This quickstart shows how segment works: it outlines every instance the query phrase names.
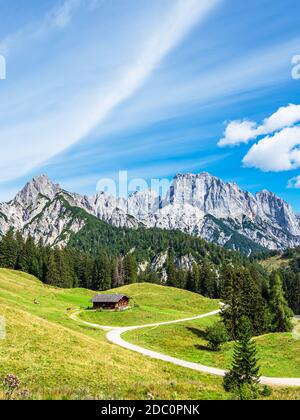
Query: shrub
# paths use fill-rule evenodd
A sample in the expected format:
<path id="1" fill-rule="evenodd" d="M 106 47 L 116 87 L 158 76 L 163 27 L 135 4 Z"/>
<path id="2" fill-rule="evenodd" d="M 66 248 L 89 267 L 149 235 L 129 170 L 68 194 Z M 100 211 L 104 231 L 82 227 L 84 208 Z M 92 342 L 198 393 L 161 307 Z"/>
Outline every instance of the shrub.
<path id="1" fill-rule="evenodd" d="M 225 327 L 223 323 L 221 322 L 216 322 L 211 326 L 206 329 L 206 339 L 209 343 L 209 347 L 214 351 L 216 351 L 220 350 L 220 346 L 224 343 L 228 341 L 229 338 Z"/>

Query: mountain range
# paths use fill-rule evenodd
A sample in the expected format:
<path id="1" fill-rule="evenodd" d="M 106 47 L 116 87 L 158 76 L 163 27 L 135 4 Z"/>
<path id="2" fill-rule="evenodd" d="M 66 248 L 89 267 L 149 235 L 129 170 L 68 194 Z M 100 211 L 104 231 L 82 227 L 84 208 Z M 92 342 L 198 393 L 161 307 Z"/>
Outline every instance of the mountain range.
<path id="1" fill-rule="evenodd" d="M 4 235 L 11 227 L 22 232 L 25 236 L 32 235 L 36 241 L 42 239 L 45 244 L 63 246 L 67 245 L 72 235 L 81 231 L 86 223 L 86 216 L 90 215 L 116 227 L 136 229 L 140 227 L 173 230 L 179 230 L 225 247 L 249 254 L 267 249 L 274 250 L 282 250 L 300 245 L 300 218 L 293 211 L 291 206 L 271 192 L 264 190 L 254 195 L 241 189 L 234 183 L 227 183 L 207 173 L 199 174 L 178 174 L 174 177 L 171 187 L 164 198 L 159 197 L 151 190 L 138 191 L 130 195 L 127 199 L 114 197 L 102 192 L 89 196 L 69 192 L 49 180 L 46 175 L 37 176 L 31 181 L 9 202 L 0 204 L 0 233 Z"/>

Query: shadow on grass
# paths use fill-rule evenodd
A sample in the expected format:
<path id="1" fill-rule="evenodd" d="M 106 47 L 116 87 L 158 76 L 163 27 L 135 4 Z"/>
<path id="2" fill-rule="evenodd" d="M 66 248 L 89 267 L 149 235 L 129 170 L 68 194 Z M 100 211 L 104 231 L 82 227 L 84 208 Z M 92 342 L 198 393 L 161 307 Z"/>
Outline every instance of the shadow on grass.
<path id="1" fill-rule="evenodd" d="M 206 340 L 206 332 L 203 330 L 196 328 L 191 327 L 187 327 L 187 330 L 199 338 Z M 216 351 L 213 349 L 208 345 L 195 344 L 194 347 L 198 350 L 214 352 Z"/>
<path id="2" fill-rule="evenodd" d="M 187 330 L 198 337 L 199 338 L 206 339 L 206 332 L 200 329 L 192 327 L 187 327 Z"/>

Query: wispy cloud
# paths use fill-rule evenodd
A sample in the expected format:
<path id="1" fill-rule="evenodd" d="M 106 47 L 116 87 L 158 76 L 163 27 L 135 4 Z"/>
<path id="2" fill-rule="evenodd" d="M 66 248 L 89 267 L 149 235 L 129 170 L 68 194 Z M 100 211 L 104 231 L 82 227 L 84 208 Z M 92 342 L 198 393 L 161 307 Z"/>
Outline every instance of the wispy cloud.
<path id="1" fill-rule="evenodd" d="M 48 27 L 55 27 L 62 28 L 67 26 L 70 22 L 74 14 L 74 13 L 78 8 L 82 1 L 83 0 L 66 0 L 63 4 L 52 11 L 49 14 L 47 18 L 48 23 Z"/>
<path id="2" fill-rule="evenodd" d="M 287 188 L 292 189 L 300 189 L 300 175 L 297 176 L 292 178 L 288 181 L 288 183 Z"/>
<path id="3" fill-rule="evenodd" d="M 1 172 L 0 180 L 4 181 L 19 176 L 88 135 L 92 129 L 105 120 L 114 109 L 137 92 L 151 74 L 160 64 L 162 60 L 183 38 L 195 24 L 199 22 L 218 4 L 218 0 L 205 1 L 193 0 L 177 0 L 172 6 L 167 15 L 161 18 L 159 26 L 151 29 L 141 49 L 131 64 L 123 65 L 120 76 L 111 81 L 110 85 L 105 87 L 95 84 L 84 89 L 77 91 L 75 95 L 68 96 L 58 103 L 53 103 L 50 109 L 38 118 L 27 118 L 2 129 L 0 133 L 0 145 L 6 145 L 5 153 L 1 154 L 0 160 Z M 49 21 L 54 26 L 66 25 L 70 20 L 71 15 L 78 5 L 80 1 L 70 0 L 65 2 L 63 7 L 50 15 Z M 21 145 L 20 139 L 25 139 Z"/>
<path id="4" fill-rule="evenodd" d="M 2 40 L 0 40 L 0 53 L 8 56 L 15 49 L 22 48 L 25 42 L 36 40 L 45 36 L 54 29 L 62 29 L 68 26 L 83 0 L 64 0 L 64 1 L 47 12 L 41 19 L 41 21 L 31 23 L 18 31 L 8 35 Z"/>
<path id="5" fill-rule="evenodd" d="M 105 128 L 105 134 L 132 129 L 138 125 L 145 126 L 153 122 L 184 115 L 194 107 L 198 107 L 199 113 L 204 112 L 206 108 L 219 106 L 232 107 L 248 94 L 250 98 L 259 96 L 261 91 L 273 87 L 277 87 L 290 80 L 290 58 L 297 50 L 300 42 L 300 38 L 296 37 L 287 41 L 275 43 L 271 46 L 258 47 L 254 52 L 242 51 L 238 57 L 231 58 L 227 57 L 223 60 L 215 62 L 216 56 L 215 52 L 210 52 L 201 57 L 201 64 L 195 65 L 195 70 L 187 76 L 185 67 L 187 63 L 180 63 L 177 72 L 172 71 L 168 68 L 161 71 L 163 75 L 162 80 L 158 78 L 146 87 L 140 95 L 132 100 Z M 253 122 L 253 129 L 257 128 L 257 124 Z M 248 139 L 249 127 L 245 135 Z"/>

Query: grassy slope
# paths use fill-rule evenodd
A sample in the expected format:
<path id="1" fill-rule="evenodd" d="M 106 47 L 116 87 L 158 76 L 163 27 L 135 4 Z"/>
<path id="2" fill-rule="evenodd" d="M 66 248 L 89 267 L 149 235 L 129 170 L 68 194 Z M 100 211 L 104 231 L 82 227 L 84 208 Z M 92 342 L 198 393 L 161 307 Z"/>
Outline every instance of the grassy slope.
<path id="1" fill-rule="evenodd" d="M 179 398 L 195 399 L 220 398 L 226 397 L 222 391 L 221 379 L 191 371 L 161 362 L 152 360 L 110 344 L 106 340 L 103 332 L 80 325 L 69 319 L 68 308 L 85 307 L 93 292 L 84 290 L 63 290 L 45 286 L 32 277 L 22 273 L 5 270 L 0 270 L 0 315 L 5 315 L 7 326 L 7 338 L 0 341 L 0 377 L 11 372 L 20 376 L 24 387 L 28 388 L 32 397 L 39 398 L 95 398 L 146 399 L 149 391 L 156 398 L 174 399 Z M 40 304 L 33 304 L 36 298 Z"/>
<path id="2" fill-rule="evenodd" d="M 285 259 L 281 257 L 283 256 L 277 255 L 279 256 L 274 256 L 266 259 L 260 262 L 261 265 L 270 272 L 274 271 L 272 270 L 277 270 L 285 267 L 289 265 L 290 259 Z"/>
<path id="3" fill-rule="evenodd" d="M 0 340 L 0 377 L 11 372 L 17 374 L 22 381 L 23 386 L 29 389 L 32 398 L 76 398 L 80 399 L 93 398 L 146 399 L 149 392 L 156 398 L 173 399 L 215 399 L 227 398 L 222 389 L 220 378 L 202 374 L 161 362 L 152 360 L 110 344 L 106 340 L 103 333 L 76 323 L 69 319 L 68 308 L 85 307 L 93 292 L 79 289 L 67 290 L 57 289 L 45 286 L 32 277 L 22 273 L 0 269 L 0 314 L 5 316 L 7 327 L 7 336 L 5 340 Z M 273 398 L 300 398 L 298 391 L 285 389 L 273 392 Z M 40 304 L 33 303 L 36 298 Z M 181 341 L 179 336 L 176 345 Z"/>
<path id="4" fill-rule="evenodd" d="M 109 312 L 105 311 L 101 312 L 89 311 L 82 312 L 79 317 L 85 320 L 103 325 L 119 326 L 140 325 L 164 321 L 173 320 L 195 316 L 204 313 L 219 309 L 219 301 L 208 299 L 196 294 L 184 290 L 145 283 L 137 284 L 125 286 L 114 290 L 113 293 L 117 293 L 126 294 L 130 299 L 130 309 L 124 312 Z M 106 293 L 112 293 L 111 290 Z"/>
<path id="5" fill-rule="evenodd" d="M 211 366 L 223 368 L 230 368 L 233 350 L 233 343 L 226 343 L 220 352 L 213 352 L 208 349 L 204 335 L 206 327 L 216 321 L 218 316 L 210 318 L 187 322 L 183 324 L 172 325 L 151 329 L 138 330 L 126 333 L 124 336 L 128 341 L 187 360 Z M 300 377 L 300 340 L 295 340 L 290 333 L 282 334 L 269 334 L 256 338 L 259 362 L 262 374 L 269 376 L 296 377 Z"/>

